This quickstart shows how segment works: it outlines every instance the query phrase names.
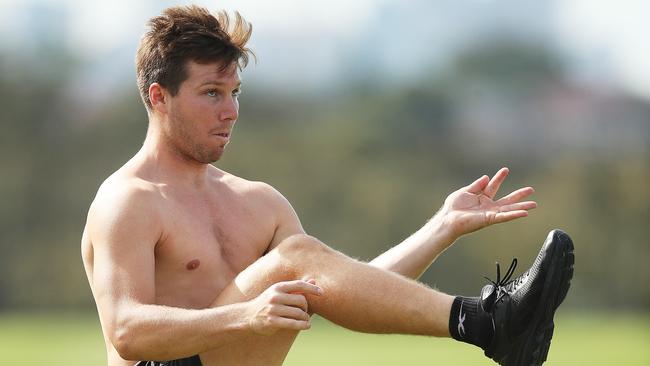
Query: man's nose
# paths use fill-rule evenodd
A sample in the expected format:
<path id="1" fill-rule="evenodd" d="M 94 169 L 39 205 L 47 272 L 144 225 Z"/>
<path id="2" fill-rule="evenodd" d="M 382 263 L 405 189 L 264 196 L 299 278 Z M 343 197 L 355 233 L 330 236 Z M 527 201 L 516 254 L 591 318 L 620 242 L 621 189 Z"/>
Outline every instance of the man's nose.
<path id="1" fill-rule="evenodd" d="M 235 121 L 238 116 L 238 100 L 233 95 L 225 100 L 222 110 L 220 112 L 220 120 L 225 121 Z"/>

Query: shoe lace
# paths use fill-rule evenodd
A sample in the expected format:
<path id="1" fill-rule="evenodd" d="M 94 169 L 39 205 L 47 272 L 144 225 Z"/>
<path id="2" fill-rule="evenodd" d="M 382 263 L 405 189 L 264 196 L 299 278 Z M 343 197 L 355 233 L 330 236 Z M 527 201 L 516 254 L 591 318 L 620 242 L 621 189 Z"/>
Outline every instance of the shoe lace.
<path id="1" fill-rule="evenodd" d="M 509 268 L 506 272 L 503 278 L 501 278 L 500 264 L 496 261 L 497 275 L 496 281 L 493 281 L 487 277 L 483 276 L 487 280 L 493 285 L 495 290 L 497 291 L 496 298 L 494 302 L 495 303 L 497 302 L 510 291 L 512 291 L 516 284 L 514 284 L 515 280 L 511 278 L 516 268 L 517 264 L 517 258 L 513 258 Z"/>

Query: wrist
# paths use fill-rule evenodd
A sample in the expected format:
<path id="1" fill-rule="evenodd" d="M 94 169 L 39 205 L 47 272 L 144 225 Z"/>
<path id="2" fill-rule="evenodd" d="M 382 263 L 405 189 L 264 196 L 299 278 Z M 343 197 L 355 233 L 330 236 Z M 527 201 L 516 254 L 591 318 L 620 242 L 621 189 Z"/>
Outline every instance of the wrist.
<path id="1" fill-rule="evenodd" d="M 255 331 L 253 321 L 255 312 L 254 308 L 253 299 L 245 302 L 238 304 L 242 308 L 240 319 L 240 324 L 239 326 L 241 330 L 247 333 L 253 334 Z"/>
<path id="2" fill-rule="evenodd" d="M 218 315 L 215 318 L 218 324 L 215 328 L 225 327 L 225 331 L 235 334 L 241 334 L 241 335 L 253 333 L 251 324 L 250 307 L 250 301 L 221 306 L 214 308 Z"/>
<path id="3" fill-rule="evenodd" d="M 427 236 L 437 244 L 443 250 L 457 240 L 459 236 L 452 230 L 452 226 L 445 220 L 445 216 L 439 212 L 427 222 L 423 228 L 426 232 Z"/>

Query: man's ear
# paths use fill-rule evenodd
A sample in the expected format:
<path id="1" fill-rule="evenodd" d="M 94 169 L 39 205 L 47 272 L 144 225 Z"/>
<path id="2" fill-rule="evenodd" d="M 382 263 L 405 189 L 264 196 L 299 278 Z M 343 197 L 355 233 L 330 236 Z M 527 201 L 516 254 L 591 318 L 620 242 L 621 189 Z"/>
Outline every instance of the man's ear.
<path id="1" fill-rule="evenodd" d="M 150 86 L 148 91 L 149 95 L 149 99 L 151 103 L 152 110 L 165 114 L 167 113 L 167 104 L 169 96 L 168 92 L 158 83 L 152 83 Z"/>

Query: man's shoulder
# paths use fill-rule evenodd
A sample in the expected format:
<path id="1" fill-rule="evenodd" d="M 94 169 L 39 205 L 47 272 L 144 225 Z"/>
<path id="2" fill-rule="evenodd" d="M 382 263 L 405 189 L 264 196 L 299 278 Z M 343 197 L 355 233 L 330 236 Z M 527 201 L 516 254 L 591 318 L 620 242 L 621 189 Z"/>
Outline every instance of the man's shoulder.
<path id="1" fill-rule="evenodd" d="M 281 203 L 286 200 L 280 192 L 270 184 L 262 181 L 249 180 L 220 170 L 221 175 L 221 180 L 231 189 L 237 194 L 247 199 L 262 203 L 275 204 Z"/>
<path id="2" fill-rule="evenodd" d="M 132 240 L 154 243 L 160 235 L 162 219 L 159 208 L 161 195 L 155 185 L 140 178 L 121 174 L 117 172 L 105 180 L 101 185 L 89 209 L 84 233 L 95 246 L 101 243 L 122 243 L 129 246 Z M 106 239 L 108 238 L 118 238 L 119 240 Z"/>
<path id="3" fill-rule="evenodd" d="M 118 170 L 104 181 L 100 186 L 89 210 L 89 218 L 93 216 L 109 216 L 125 214 L 131 212 L 140 215 L 154 213 L 161 196 L 159 187 L 155 184 L 133 175 L 130 175 Z"/>
<path id="4" fill-rule="evenodd" d="M 126 174 L 120 171 L 117 171 L 106 179 L 99 187 L 95 200 L 102 201 L 106 199 L 115 202 L 138 200 L 151 200 L 160 197 L 160 193 L 159 184 L 149 181 L 137 176 Z"/>
<path id="5" fill-rule="evenodd" d="M 261 181 L 249 180 L 221 170 L 219 172 L 220 175 L 219 179 L 235 192 L 246 195 L 250 194 L 255 195 L 272 195 L 280 193 L 276 189 L 266 182 Z"/>

